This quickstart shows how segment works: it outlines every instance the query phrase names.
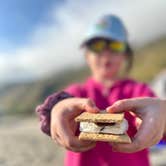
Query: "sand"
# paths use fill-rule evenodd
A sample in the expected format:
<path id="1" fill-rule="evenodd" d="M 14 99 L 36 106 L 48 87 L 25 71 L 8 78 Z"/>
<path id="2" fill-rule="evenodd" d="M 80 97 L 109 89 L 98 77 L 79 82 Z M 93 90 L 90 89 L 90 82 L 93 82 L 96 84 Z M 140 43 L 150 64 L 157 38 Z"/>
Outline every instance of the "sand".
<path id="1" fill-rule="evenodd" d="M 0 119 L 0 166 L 50 166 L 48 165 L 53 166 L 58 166 L 63 165 L 63 158 L 64 150 L 53 142 L 49 137 L 41 133 L 39 129 L 39 125 L 37 119 L 33 118 L 11 117 L 6 118 L 6 117 Z"/>
<path id="2" fill-rule="evenodd" d="M 0 166 L 55 166 L 59 166 L 63 165 L 63 163 L 64 149 L 55 144 L 49 137 L 45 135 L 39 130 L 39 126 L 38 119 L 34 117 L 34 118 L 30 117 L 24 118 L 26 117 L 19 117 L 11 116 L 9 117 L 1 117 L 0 120 Z M 166 149 L 162 150 L 159 150 L 151 152 L 151 157 L 152 165 L 155 166 L 166 166 L 166 158 L 165 160 L 166 153 Z"/>

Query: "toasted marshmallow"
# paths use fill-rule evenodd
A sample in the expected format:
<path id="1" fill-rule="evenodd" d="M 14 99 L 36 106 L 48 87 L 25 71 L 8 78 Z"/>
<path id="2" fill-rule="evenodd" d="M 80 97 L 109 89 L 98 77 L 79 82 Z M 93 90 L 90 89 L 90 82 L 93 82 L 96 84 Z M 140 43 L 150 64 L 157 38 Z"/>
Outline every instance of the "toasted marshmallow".
<path id="1" fill-rule="evenodd" d="M 105 124 L 104 122 L 104 124 L 100 123 L 101 124 L 90 122 L 80 122 L 80 131 L 84 132 L 95 133 L 101 133 L 116 134 L 122 134 L 126 133 L 126 132 L 128 129 L 128 123 L 126 119 L 122 119 L 124 120 L 120 123 L 116 123 L 108 124 L 110 123 Z"/>

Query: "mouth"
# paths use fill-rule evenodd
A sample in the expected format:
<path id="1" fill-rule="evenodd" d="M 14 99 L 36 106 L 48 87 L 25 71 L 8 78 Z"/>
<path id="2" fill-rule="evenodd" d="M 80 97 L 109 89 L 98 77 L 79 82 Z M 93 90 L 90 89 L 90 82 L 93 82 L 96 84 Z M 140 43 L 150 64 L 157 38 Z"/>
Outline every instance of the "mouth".
<path id="1" fill-rule="evenodd" d="M 111 62 L 107 62 L 101 65 L 101 67 L 105 69 L 111 68 L 113 64 Z"/>

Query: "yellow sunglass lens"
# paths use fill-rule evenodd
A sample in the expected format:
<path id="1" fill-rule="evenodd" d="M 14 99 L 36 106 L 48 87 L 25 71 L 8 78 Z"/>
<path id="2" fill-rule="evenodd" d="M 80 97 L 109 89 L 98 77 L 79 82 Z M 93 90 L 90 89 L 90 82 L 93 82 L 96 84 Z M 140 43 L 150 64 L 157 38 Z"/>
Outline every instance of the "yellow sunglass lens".
<path id="1" fill-rule="evenodd" d="M 117 51 L 124 51 L 126 49 L 126 45 L 124 43 L 120 42 L 111 42 L 109 45 L 110 49 Z"/>
<path id="2" fill-rule="evenodd" d="M 91 48 L 96 51 L 100 51 L 104 49 L 106 45 L 106 42 L 104 41 L 98 41 L 94 43 L 91 45 Z"/>

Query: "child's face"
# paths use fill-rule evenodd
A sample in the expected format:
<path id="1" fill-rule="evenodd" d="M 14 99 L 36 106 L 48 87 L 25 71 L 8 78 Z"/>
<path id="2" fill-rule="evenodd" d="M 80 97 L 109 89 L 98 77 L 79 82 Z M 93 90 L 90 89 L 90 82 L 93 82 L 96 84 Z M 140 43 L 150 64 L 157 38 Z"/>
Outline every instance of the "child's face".
<path id="1" fill-rule="evenodd" d="M 126 57 L 124 53 L 121 53 L 113 52 L 110 50 L 104 50 L 100 53 L 96 53 L 89 50 L 87 50 L 86 55 L 86 59 L 89 66 L 94 77 L 95 76 L 96 76 L 101 79 L 110 78 L 116 78 L 124 62 Z"/>

